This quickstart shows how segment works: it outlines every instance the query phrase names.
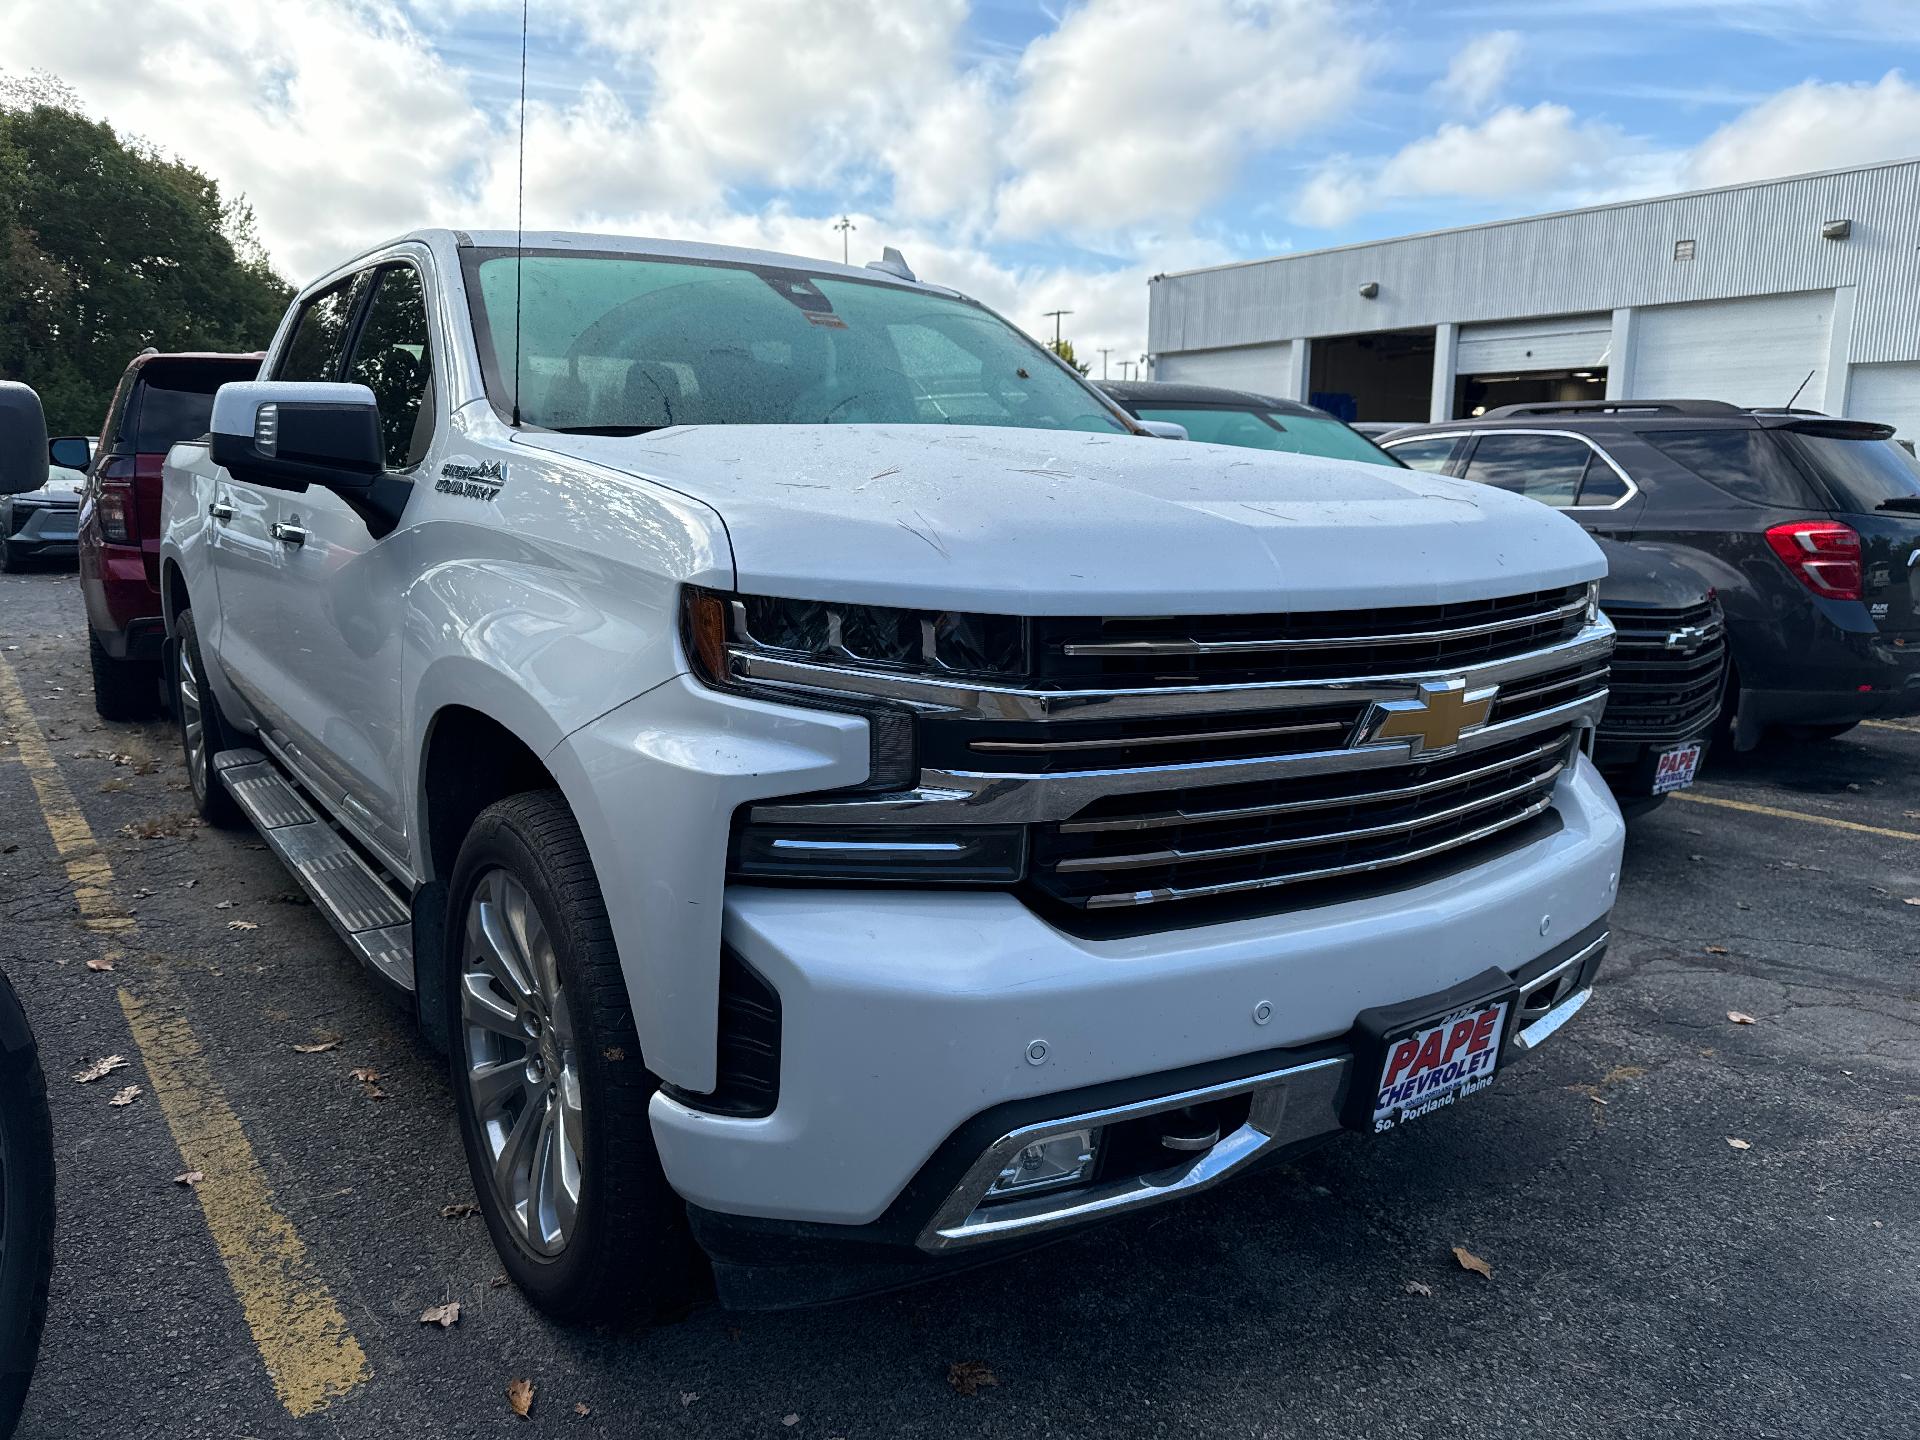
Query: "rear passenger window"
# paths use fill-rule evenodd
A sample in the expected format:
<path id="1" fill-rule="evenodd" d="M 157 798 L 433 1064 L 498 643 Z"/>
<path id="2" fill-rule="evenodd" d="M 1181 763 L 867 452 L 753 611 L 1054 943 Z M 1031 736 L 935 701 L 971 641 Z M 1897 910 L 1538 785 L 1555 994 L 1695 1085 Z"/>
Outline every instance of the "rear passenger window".
<path id="1" fill-rule="evenodd" d="M 433 430 L 432 370 L 427 316 L 420 273 L 408 264 L 382 268 L 376 276 L 374 293 L 358 335 L 346 379 L 371 388 L 378 403 L 387 467 L 393 470 L 409 469 L 423 460 Z"/>
<path id="2" fill-rule="evenodd" d="M 1494 433 L 1482 434 L 1465 472 L 1465 478 L 1537 499 L 1552 506 L 1563 508 L 1575 504 L 1592 451 L 1583 441 L 1567 436 Z"/>
<path id="3" fill-rule="evenodd" d="M 1578 505 L 1582 507 L 1602 507 L 1612 505 L 1625 498 L 1628 493 L 1628 485 L 1621 475 L 1597 455 L 1590 462 L 1579 493 Z"/>
<path id="4" fill-rule="evenodd" d="M 282 380 L 329 382 L 338 380 L 346 346 L 348 325 L 353 309 L 358 275 L 342 280 L 303 304 L 289 343 L 278 364 L 274 378 Z"/>
<path id="5" fill-rule="evenodd" d="M 1386 447 L 1395 457 L 1412 469 L 1444 474 L 1458 442 L 1456 437 L 1426 439 L 1414 439 L 1399 443 L 1391 444 Z"/>
<path id="6" fill-rule="evenodd" d="M 1705 430 L 1660 429 L 1640 432 L 1640 438 L 1703 480 L 1739 498 L 1761 505 L 1802 510 L 1818 503 L 1773 436 L 1762 429 L 1724 427 Z"/>

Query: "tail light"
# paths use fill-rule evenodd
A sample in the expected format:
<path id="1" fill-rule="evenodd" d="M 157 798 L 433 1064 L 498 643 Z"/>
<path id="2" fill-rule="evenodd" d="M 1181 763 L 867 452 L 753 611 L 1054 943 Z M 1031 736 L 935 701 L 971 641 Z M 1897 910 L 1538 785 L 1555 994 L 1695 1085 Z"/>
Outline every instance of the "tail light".
<path id="1" fill-rule="evenodd" d="M 95 506 L 102 536 L 107 541 L 115 543 L 133 543 L 137 538 L 132 488 L 124 482 L 103 482 L 100 487 Z"/>
<path id="2" fill-rule="evenodd" d="M 1830 599 L 1859 601 L 1862 597 L 1861 537 L 1847 525 L 1829 521 L 1799 521 L 1775 525 L 1765 532 L 1769 546 L 1801 583 L 1815 595 Z"/>

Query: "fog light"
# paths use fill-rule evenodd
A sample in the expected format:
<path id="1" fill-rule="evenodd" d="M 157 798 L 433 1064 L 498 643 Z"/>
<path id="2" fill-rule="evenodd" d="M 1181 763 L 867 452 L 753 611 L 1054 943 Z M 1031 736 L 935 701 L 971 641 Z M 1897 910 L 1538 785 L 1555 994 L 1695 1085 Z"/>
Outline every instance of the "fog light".
<path id="1" fill-rule="evenodd" d="M 987 1191 L 986 1200 L 996 1200 L 1079 1184 L 1091 1176 L 1099 1141 L 1099 1130 L 1083 1128 L 1027 1144 L 1012 1157 Z"/>

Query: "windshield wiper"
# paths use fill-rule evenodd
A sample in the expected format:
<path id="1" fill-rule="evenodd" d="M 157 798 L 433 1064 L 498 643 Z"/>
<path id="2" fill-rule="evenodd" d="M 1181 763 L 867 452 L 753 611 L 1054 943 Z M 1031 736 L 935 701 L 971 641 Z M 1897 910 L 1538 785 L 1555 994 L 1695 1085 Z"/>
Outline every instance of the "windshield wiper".
<path id="1" fill-rule="evenodd" d="M 672 427 L 666 425 L 596 425 L 547 427 L 555 433 L 620 437 L 629 437 L 650 433 Z"/>
<path id="2" fill-rule="evenodd" d="M 1886 497 L 1876 505 L 1875 510 L 1920 513 L 1920 494 Z"/>

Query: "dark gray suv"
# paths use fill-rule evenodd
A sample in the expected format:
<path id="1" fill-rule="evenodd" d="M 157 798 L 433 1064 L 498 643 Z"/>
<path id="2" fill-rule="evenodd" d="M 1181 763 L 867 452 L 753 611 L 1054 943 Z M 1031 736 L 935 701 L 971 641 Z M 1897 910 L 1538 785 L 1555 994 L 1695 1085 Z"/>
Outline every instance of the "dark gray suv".
<path id="1" fill-rule="evenodd" d="M 1695 569 L 1719 595 L 1731 644 L 1728 704 L 1735 748 L 1750 748 L 1770 726 L 1806 739 L 1838 735 L 1867 717 L 1920 714 L 1920 462 L 1894 441 L 1891 427 L 1800 410 L 1752 410 L 1710 400 L 1575 402 L 1504 407 L 1470 420 L 1404 428 L 1382 438 L 1384 448 L 1411 466 L 1492 484 L 1559 507 L 1597 536 L 1660 546 Z"/>

